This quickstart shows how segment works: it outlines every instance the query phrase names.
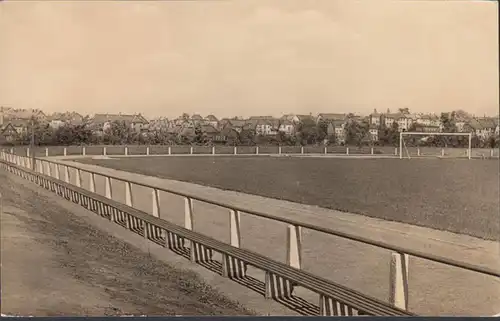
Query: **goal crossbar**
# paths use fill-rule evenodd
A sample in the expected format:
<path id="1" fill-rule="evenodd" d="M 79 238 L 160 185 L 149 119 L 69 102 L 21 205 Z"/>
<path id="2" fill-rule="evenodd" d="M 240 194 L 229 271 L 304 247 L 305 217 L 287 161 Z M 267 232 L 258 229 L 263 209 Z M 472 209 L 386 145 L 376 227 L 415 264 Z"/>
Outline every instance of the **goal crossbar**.
<path id="1" fill-rule="evenodd" d="M 453 132 L 455 133 L 439 132 L 400 132 L 399 149 L 399 155 L 401 160 L 403 157 L 403 146 L 404 142 L 403 140 L 403 136 L 413 135 L 418 136 L 468 136 L 468 158 L 471 159 L 471 155 L 472 149 L 471 151 L 472 141 L 472 133 L 459 133 Z"/>

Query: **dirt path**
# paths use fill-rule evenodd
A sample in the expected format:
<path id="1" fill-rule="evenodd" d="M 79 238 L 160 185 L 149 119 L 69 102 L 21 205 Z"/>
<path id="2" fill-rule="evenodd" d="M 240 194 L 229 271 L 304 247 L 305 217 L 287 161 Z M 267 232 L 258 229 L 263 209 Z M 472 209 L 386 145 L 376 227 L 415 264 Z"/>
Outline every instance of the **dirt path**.
<path id="1" fill-rule="evenodd" d="M 174 268 L 159 261 L 130 245 L 94 228 L 72 213 L 29 189 L 22 188 L 8 175 L 0 171 L 0 192 L 3 196 L 3 212 L 1 216 L 1 276 L 2 314 L 44 316 L 60 316 L 143 315 L 247 315 L 252 313 L 224 297 L 200 280 L 194 272 Z"/>

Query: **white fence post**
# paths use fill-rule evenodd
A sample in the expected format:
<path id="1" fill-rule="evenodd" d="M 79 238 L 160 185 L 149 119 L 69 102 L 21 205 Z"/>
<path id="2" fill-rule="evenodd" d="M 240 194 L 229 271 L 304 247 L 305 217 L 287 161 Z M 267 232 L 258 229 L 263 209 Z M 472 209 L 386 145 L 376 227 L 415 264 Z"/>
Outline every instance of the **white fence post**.
<path id="1" fill-rule="evenodd" d="M 287 230 L 287 264 L 294 268 L 301 269 L 302 255 L 301 256 L 302 249 L 302 244 L 301 227 L 293 225 L 288 225 Z"/>
<path id="2" fill-rule="evenodd" d="M 234 148 L 233 153 L 235 155 L 237 155 L 237 146 L 234 146 L 233 150 Z"/>
<path id="3" fill-rule="evenodd" d="M 193 152 L 193 148 L 194 147 L 190 146 L 190 153 L 192 156 Z"/>
<path id="4" fill-rule="evenodd" d="M 349 147 L 346 147 L 346 155 L 349 155 Z"/>
<path id="5" fill-rule="evenodd" d="M 89 190 L 94 193 L 96 192 L 95 173 L 94 175 L 94 173 L 90 173 L 89 182 Z"/>
<path id="6" fill-rule="evenodd" d="M 105 145 L 103 148 L 103 155 L 106 156 L 107 154 L 107 148 Z"/>
<path id="7" fill-rule="evenodd" d="M 395 148 L 395 150 L 394 155 L 397 156 L 398 154 L 398 148 Z"/>
<path id="8" fill-rule="evenodd" d="M 188 197 L 184 197 L 185 202 L 185 206 L 184 227 L 189 230 L 193 230 L 193 220 L 194 222 L 193 215 L 193 206 L 192 199 Z M 195 247 L 196 246 L 193 241 L 189 241 L 190 253 L 190 257 L 191 261 L 195 262 L 197 258 L 197 255 Z"/>
<path id="9" fill-rule="evenodd" d="M 67 156 L 67 147 L 64 147 L 63 152 L 64 156 Z"/>
<path id="10" fill-rule="evenodd" d="M 46 146 L 45 151 L 45 156 L 48 157 L 49 155 L 49 150 Z"/>
<path id="11" fill-rule="evenodd" d="M 28 147 L 26 151 L 26 156 L 29 157 L 30 157 L 30 148 Z"/>
<path id="12" fill-rule="evenodd" d="M 241 238 L 240 223 L 241 220 L 240 211 L 230 210 L 230 245 L 236 247 L 240 247 L 241 242 Z"/>
<path id="13" fill-rule="evenodd" d="M 129 152 L 128 154 L 128 148 L 129 147 L 125 146 L 124 151 L 125 156 L 128 156 Z"/>
<path id="14" fill-rule="evenodd" d="M 417 156 L 420 156 L 420 149 L 421 148 L 417 147 Z"/>
<path id="15" fill-rule="evenodd" d="M 374 153 L 374 149 L 372 146 L 370 151 L 371 155 L 375 154 Z"/>
<path id="16" fill-rule="evenodd" d="M 492 158 L 494 155 L 494 149 L 491 149 L 490 152 L 490 157 Z"/>
<path id="17" fill-rule="evenodd" d="M 60 168 L 59 164 L 56 163 L 55 166 L 55 177 L 58 181 L 60 178 Z"/>
<path id="18" fill-rule="evenodd" d="M 168 146 L 168 155 L 171 155 L 171 146 Z"/>
<path id="19" fill-rule="evenodd" d="M 105 197 L 109 199 L 112 199 L 112 185 L 111 178 L 107 176 L 105 178 Z M 114 222 L 115 220 L 113 213 L 111 211 L 110 216 L 110 220 Z"/>
<path id="20" fill-rule="evenodd" d="M 152 189 L 152 210 L 153 216 L 158 217 L 160 217 L 160 198 L 159 191 L 156 189 Z"/>
<path id="21" fill-rule="evenodd" d="M 259 155 L 259 146 L 256 146 L 256 155 Z"/>
<path id="22" fill-rule="evenodd" d="M 50 162 L 46 162 L 47 168 L 47 175 L 51 177 L 52 177 L 51 163 Z"/>
<path id="23" fill-rule="evenodd" d="M 301 154 L 304 154 L 304 148 L 305 147 L 301 146 Z"/>
<path id="24" fill-rule="evenodd" d="M 443 147 L 441 150 L 441 157 L 444 157 L 445 156 L 445 152 Z"/>
<path id="25" fill-rule="evenodd" d="M 409 255 L 402 253 L 392 253 L 391 259 L 390 270 L 390 289 L 389 302 L 395 306 L 401 309 L 406 310 L 408 309 L 408 275 Z"/>
<path id="26" fill-rule="evenodd" d="M 278 154 L 281 155 L 282 153 L 282 148 L 280 145 L 278 148 Z"/>
<path id="27" fill-rule="evenodd" d="M 133 207 L 133 202 L 132 189 L 132 185 L 130 181 L 126 181 L 125 184 L 125 204 L 128 206 Z"/>
<path id="28" fill-rule="evenodd" d="M 146 149 L 146 155 L 148 155 L 149 157 L 150 153 L 150 148 L 149 145 Z"/>
<path id="29" fill-rule="evenodd" d="M 324 148 L 324 153 L 325 155 L 329 153 L 328 152 L 326 145 Z"/>
<path id="30" fill-rule="evenodd" d="M 77 187 L 81 187 L 82 186 L 82 182 L 81 171 L 80 169 L 76 169 L 76 185 Z"/>
<path id="31" fill-rule="evenodd" d="M 215 155 L 215 146 L 212 146 L 212 152 L 211 150 L 212 155 Z"/>
<path id="32" fill-rule="evenodd" d="M 84 146 L 82 146 L 82 155 L 85 156 L 86 156 L 86 147 Z"/>
<path id="33" fill-rule="evenodd" d="M 64 180 L 66 183 L 70 183 L 69 169 L 68 166 L 64 165 L 63 164 L 64 174 Z"/>

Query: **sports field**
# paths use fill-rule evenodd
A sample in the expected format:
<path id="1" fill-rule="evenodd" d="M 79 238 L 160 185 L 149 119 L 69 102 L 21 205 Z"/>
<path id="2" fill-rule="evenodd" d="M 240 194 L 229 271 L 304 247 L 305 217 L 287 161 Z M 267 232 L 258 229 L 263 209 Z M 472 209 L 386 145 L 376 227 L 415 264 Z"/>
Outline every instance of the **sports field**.
<path id="1" fill-rule="evenodd" d="M 499 160 L 431 159 L 408 160 L 390 159 L 354 159 L 274 157 L 221 157 L 199 156 L 195 157 L 136 157 L 104 160 L 82 159 L 78 161 L 147 175 L 195 183 L 220 188 L 318 206 L 380 218 L 466 234 L 487 239 L 497 239 L 500 232 L 499 209 Z"/>

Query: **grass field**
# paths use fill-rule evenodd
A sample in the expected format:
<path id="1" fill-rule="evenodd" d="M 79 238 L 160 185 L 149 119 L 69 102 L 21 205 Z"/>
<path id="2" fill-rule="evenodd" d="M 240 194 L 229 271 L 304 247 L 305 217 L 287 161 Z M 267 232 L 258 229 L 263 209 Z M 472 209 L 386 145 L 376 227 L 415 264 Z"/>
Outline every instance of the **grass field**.
<path id="1" fill-rule="evenodd" d="M 250 157 L 208 157 L 177 157 L 129 158 L 102 160 L 83 159 L 78 161 L 147 175 L 184 181 L 215 187 L 339 210 L 465 234 L 487 239 L 497 239 L 500 232 L 499 209 L 499 160 L 424 159 L 416 160 L 382 159 L 353 159 Z"/>

